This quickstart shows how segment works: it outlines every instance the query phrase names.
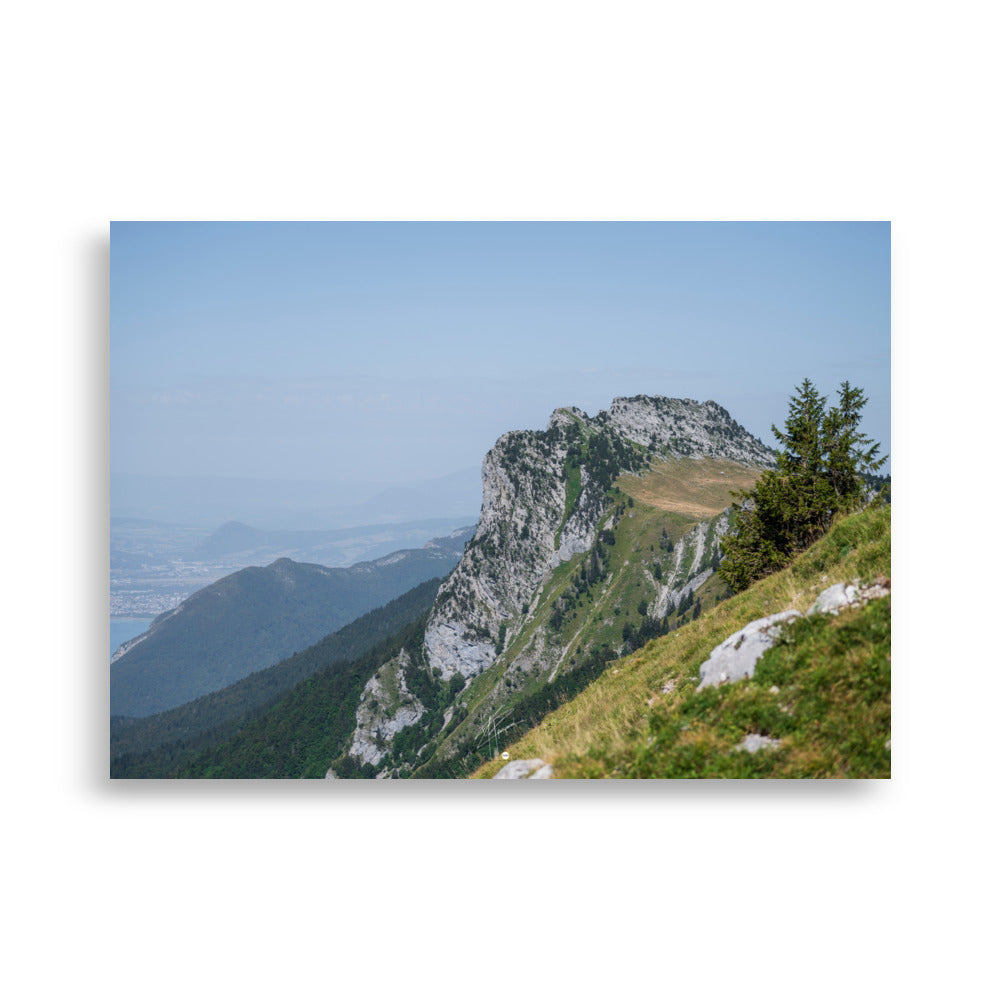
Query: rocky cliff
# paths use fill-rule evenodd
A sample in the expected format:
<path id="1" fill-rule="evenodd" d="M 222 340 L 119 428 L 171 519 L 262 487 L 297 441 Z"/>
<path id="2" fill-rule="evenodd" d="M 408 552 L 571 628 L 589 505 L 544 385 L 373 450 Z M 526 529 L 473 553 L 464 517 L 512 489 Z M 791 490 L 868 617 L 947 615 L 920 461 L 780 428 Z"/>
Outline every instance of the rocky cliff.
<path id="1" fill-rule="evenodd" d="M 459 564 L 440 591 L 427 629 L 426 644 L 430 665 L 447 677 L 456 672 L 473 677 L 492 663 L 528 613 L 531 598 L 552 568 L 593 546 L 596 528 L 608 505 L 607 492 L 619 474 L 641 470 L 655 457 L 673 456 L 721 458 L 749 465 L 772 466 L 773 454 L 734 421 L 718 403 L 638 396 L 618 399 L 592 419 L 574 406 L 555 410 L 545 432 L 517 431 L 503 435 L 483 462 L 483 505 L 478 527 Z"/>
<path id="2" fill-rule="evenodd" d="M 502 711 L 512 698 L 523 697 L 582 664 L 594 665 L 622 652 L 634 635 L 646 634 L 657 620 L 663 625 L 712 575 L 728 520 L 727 511 L 703 519 L 674 517 L 648 507 L 638 509 L 615 485 L 624 472 L 640 476 L 658 459 L 719 459 L 757 468 L 773 465 L 773 454 L 744 430 L 717 403 L 640 396 L 618 399 L 594 418 L 574 407 L 557 408 L 544 431 L 514 431 L 504 434 L 487 454 L 482 466 L 483 500 L 479 523 L 459 562 L 438 593 L 424 633 L 423 666 L 436 683 L 448 683 L 453 693 L 468 689 L 448 711 L 440 734 L 428 730 L 422 761 L 429 758 L 460 722 L 467 744 L 483 719 Z M 414 762 L 385 757 L 386 739 L 421 720 L 420 701 L 381 697 L 392 675 L 403 678 L 398 666 L 386 665 L 363 696 L 350 753 L 357 759 L 388 771 Z"/>

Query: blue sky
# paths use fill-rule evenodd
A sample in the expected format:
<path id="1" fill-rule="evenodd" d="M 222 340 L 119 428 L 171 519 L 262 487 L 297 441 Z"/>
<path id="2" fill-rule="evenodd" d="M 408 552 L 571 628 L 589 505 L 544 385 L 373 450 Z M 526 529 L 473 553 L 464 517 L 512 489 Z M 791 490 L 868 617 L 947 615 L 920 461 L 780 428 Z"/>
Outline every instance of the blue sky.
<path id="1" fill-rule="evenodd" d="M 505 429 L 544 427 L 553 408 L 574 403 L 593 415 L 616 396 L 642 393 L 715 400 L 769 445 L 771 423 L 782 423 L 791 391 L 807 375 L 831 398 L 845 377 L 869 394 L 865 429 L 889 452 L 890 240 L 889 223 L 261 223 L 113 223 L 111 233 L 111 462 L 114 475 L 226 476 L 271 479 L 388 482 L 428 479 L 478 467 L 486 450 Z"/>

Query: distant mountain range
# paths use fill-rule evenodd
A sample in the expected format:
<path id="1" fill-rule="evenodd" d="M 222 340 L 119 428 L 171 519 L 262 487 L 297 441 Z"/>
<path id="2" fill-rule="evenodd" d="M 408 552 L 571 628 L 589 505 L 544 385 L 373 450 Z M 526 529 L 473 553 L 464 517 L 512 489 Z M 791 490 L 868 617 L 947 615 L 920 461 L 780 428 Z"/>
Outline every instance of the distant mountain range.
<path id="1" fill-rule="evenodd" d="M 889 571 L 889 511 L 871 509 L 836 529 L 793 581 L 762 581 L 759 590 L 733 596 L 717 572 L 736 497 L 775 464 L 775 455 L 714 402 L 634 395 L 591 417 L 573 406 L 555 410 L 545 430 L 507 432 L 486 455 L 482 470 L 482 508 L 477 526 L 429 546 L 441 559 L 428 565 L 428 549 L 398 553 L 339 572 L 284 560 L 232 575 L 189 599 L 112 664 L 112 712 L 148 716 L 154 704 L 190 702 L 155 719 L 112 719 L 112 775 L 125 777 L 278 778 L 458 778 L 500 769 L 500 752 L 524 736 L 518 754 L 572 777 L 703 775 L 702 754 L 716 753 L 715 776 L 769 776 L 784 759 L 790 776 L 811 778 L 817 734 L 811 688 L 798 690 L 793 676 L 770 681 L 757 694 L 736 686 L 726 713 L 716 712 L 719 697 L 695 690 L 700 662 L 737 627 L 787 604 L 791 591 L 805 608 L 832 572 L 846 579 Z M 841 687 L 816 674 L 832 724 L 824 775 L 889 774 L 888 605 L 864 624 L 877 674 L 864 673 L 864 711 L 841 699 Z M 372 599 L 381 574 L 423 566 L 439 577 L 451 569 L 432 597 L 430 584 L 353 629 L 214 697 L 192 702 L 186 691 L 229 683 L 222 675 L 240 672 L 292 620 L 321 624 L 318 610 L 335 603 L 347 620 L 358 596 Z M 804 741 L 810 752 L 741 757 L 734 742 L 749 734 Z M 227 524 L 212 541 L 220 550 L 259 541 L 253 528 Z M 589 705 L 533 743 L 534 726 L 574 711 L 581 698 Z M 860 719 L 869 728 L 849 767 L 841 763 Z M 802 698 L 803 719 L 792 719 L 772 696 Z M 154 659 L 163 635 L 173 639 L 173 664 Z M 626 701 L 620 694 L 641 669 L 642 680 Z M 719 733 L 710 748 L 702 734 L 711 723 Z M 186 663 L 181 691 L 175 664 Z M 840 631 L 827 636 L 832 650 Z"/>
<path id="2" fill-rule="evenodd" d="M 593 418 L 571 406 L 554 411 L 546 430 L 505 433 L 484 458 L 482 511 L 474 537 L 439 590 L 426 620 L 400 635 L 382 662 L 368 661 L 354 679 L 347 703 L 334 703 L 336 678 L 323 670 L 218 747 L 207 748 L 177 773 L 190 777 L 460 777 L 497 752 L 497 737 L 509 738 L 594 680 L 614 658 L 669 630 L 680 628 L 723 594 L 714 574 L 734 489 L 750 486 L 774 455 L 716 404 L 642 396 L 619 400 Z"/>
<path id="3" fill-rule="evenodd" d="M 382 605 L 429 578 L 445 575 L 456 565 L 474 529 L 470 526 L 429 542 L 423 548 L 403 550 L 346 568 L 299 563 L 284 557 L 265 567 L 252 566 L 231 574 L 191 595 L 174 609 L 157 617 L 146 632 L 121 647 L 111 659 L 111 715 L 141 717 L 167 710 L 224 687 L 305 649 L 368 611 Z M 230 534 L 246 539 L 243 525 Z"/>
<path id="4" fill-rule="evenodd" d="M 461 518 L 451 517 L 402 522 L 370 523 L 353 527 L 318 530 L 265 529 L 232 520 L 212 531 L 145 519 L 111 517 L 111 612 L 113 616 L 154 616 L 171 609 L 203 587 L 248 566 L 265 566 L 280 558 L 332 567 L 347 567 L 364 560 L 371 561 L 400 550 L 422 546 L 429 537 L 444 536 L 476 519 L 471 513 Z"/>

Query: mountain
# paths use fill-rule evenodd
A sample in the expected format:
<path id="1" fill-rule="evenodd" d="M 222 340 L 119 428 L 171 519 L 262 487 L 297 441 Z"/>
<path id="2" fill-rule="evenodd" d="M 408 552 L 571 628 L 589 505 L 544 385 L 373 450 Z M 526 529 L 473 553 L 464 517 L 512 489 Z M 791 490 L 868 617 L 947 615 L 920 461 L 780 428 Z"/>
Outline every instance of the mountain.
<path id="1" fill-rule="evenodd" d="M 330 568 L 281 558 L 265 567 L 247 567 L 199 590 L 172 610 L 156 618 L 148 630 L 116 651 L 111 664 L 111 715 L 143 717 L 183 704 L 269 666 L 310 645 L 368 611 L 396 597 L 417 584 L 448 571 L 457 562 L 472 531 L 471 527 L 428 542 L 422 549 L 403 550 L 346 568 Z"/>
<path id="2" fill-rule="evenodd" d="M 298 562 L 310 562 L 328 566 L 343 566 L 345 554 L 356 553 L 359 557 L 347 560 L 348 565 L 364 560 L 371 561 L 399 550 L 403 545 L 425 539 L 434 532 L 450 531 L 456 525 L 453 519 L 436 518 L 399 523 L 370 524 L 357 527 L 326 530 L 273 530 L 256 528 L 237 521 L 227 522 L 214 531 L 187 554 L 188 559 L 205 563 L 239 560 L 241 567 L 285 557 Z M 473 518 L 466 516 L 463 523 L 467 524 Z"/>
<path id="3" fill-rule="evenodd" d="M 618 661 L 586 689 L 505 744 L 510 758 L 546 764 L 555 778 L 830 778 L 889 778 L 891 770 L 890 638 L 891 630 L 891 507 L 870 507 L 835 522 L 829 533 L 796 558 L 791 565 L 713 608 L 685 627 L 653 641 Z M 778 614 L 793 616 L 797 610 L 801 616 L 783 628 L 779 639 L 757 662 L 751 678 L 706 685 L 701 668 L 719 646 L 763 618 Z M 860 584 L 857 604 L 823 614 L 821 595 L 850 580 Z M 472 776 L 489 778 L 497 774 L 505 762 L 495 754 Z"/>
<path id="4" fill-rule="evenodd" d="M 463 688 L 440 728 L 431 707 L 413 697 L 413 662 L 389 663 L 371 679 L 358 710 L 356 730 L 346 754 L 335 763 L 333 772 L 428 777 L 467 773 L 491 733 L 538 716 L 594 678 L 611 660 L 701 610 L 695 599 L 714 600 L 722 589 L 713 578 L 734 489 L 750 486 L 762 468 L 773 466 L 774 455 L 715 402 L 638 396 L 617 400 L 593 418 L 572 406 L 555 410 L 545 431 L 517 431 L 504 434 L 483 460 L 483 507 L 477 530 L 456 568 L 441 587 L 428 621 L 421 656 L 424 670 L 443 684 L 457 677 Z"/>
<path id="5" fill-rule="evenodd" d="M 371 668 L 349 707 L 355 723 L 342 740 L 328 776 L 454 777 L 469 774 L 504 734 L 510 738 L 591 682 L 615 658 L 696 617 L 724 591 L 714 573 L 720 539 L 726 530 L 732 489 L 749 487 L 775 456 L 716 403 L 641 396 L 617 400 L 593 418 L 573 406 L 555 410 L 545 431 L 512 431 L 502 436 L 486 456 L 482 467 L 483 501 L 479 524 L 459 563 L 439 589 L 425 626 Z M 251 759 L 247 740 L 263 741 L 288 762 L 294 759 L 292 743 L 314 745 L 326 736 L 308 720 L 328 716 L 332 707 L 322 702 L 323 673 L 314 678 L 316 693 L 297 691 L 296 702 L 277 705 L 236 741 L 191 766 L 187 775 L 234 775 L 225 761 Z M 289 728 L 285 715 L 293 710 L 302 725 Z"/>
<path id="6" fill-rule="evenodd" d="M 280 558 L 332 567 L 347 567 L 361 561 L 371 561 L 402 549 L 420 547 L 429 537 L 444 536 L 476 519 L 473 513 L 460 518 L 444 517 L 418 521 L 371 523 L 374 512 L 368 512 L 369 520 L 353 527 L 322 530 L 288 530 L 266 529 L 231 520 L 210 533 L 187 526 L 130 518 L 111 517 L 111 615 L 151 617 L 172 609 L 200 589 L 248 566 L 264 566 Z M 478 503 L 469 505 L 469 511 L 478 511 Z"/>
<path id="7" fill-rule="evenodd" d="M 379 608 L 372 610 L 305 650 L 229 685 L 178 707 L 145 718 L 131 719 L 115 716 L 111 720 L 111 777 L 168 777 L 203 749 L 224 741 L 264 712 L 299 684 L 323 670 L 339 679 L 355 670 L 355 663 L 383 642 L 393 649 L 399 640 L 391 638 L 416 622 L 424 622 L 442 580 L 433 577 Z"/>

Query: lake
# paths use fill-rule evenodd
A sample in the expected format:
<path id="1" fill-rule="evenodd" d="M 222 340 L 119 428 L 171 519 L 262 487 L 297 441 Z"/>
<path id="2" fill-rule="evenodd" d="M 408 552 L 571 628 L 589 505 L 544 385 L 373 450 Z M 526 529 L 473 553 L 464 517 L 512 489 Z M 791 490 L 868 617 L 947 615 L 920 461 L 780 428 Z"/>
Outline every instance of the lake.
<path id="1" fill-rule="evenodd" d="M 110 655 L 112 655 L 122 643 L 143 633 L 149 626 L 153 618 L 119 618 L 110 620 Z"/>

